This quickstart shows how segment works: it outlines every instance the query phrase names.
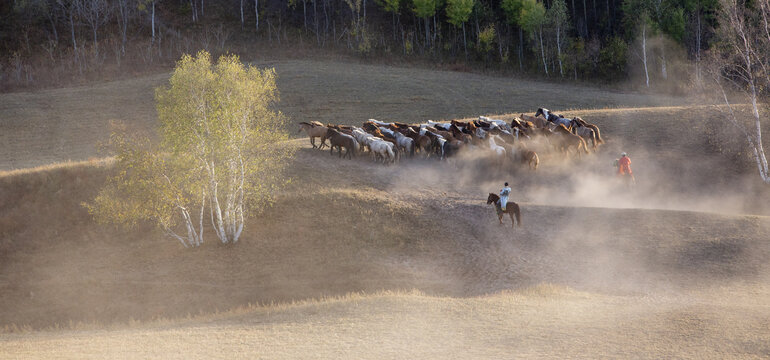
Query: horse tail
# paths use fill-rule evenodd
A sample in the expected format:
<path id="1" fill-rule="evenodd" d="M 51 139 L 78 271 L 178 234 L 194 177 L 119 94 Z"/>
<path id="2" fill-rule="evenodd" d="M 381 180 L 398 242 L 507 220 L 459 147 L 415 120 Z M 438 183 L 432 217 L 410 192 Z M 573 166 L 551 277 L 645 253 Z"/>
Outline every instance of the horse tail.
<path id="1" fill-rule="evenodd" d="M 414 157 L 415 151 L 416 143 L 412 138 L 410 149 L 410 157 Z"/>
<path id="2" fill-rule="evenodd" d="M 520 208 L 518 204 L 514 203 L 514 207 L 513 208 L 517 223 L 520 225 L 518 226 L 522 226 L 521 215 L 521 213 Z"/>
<path id="3" fill-rule="evenodd" d="M 360 145 L 357 140 L 353 139 L 353 155 L 355 155 L 359 152 L 360 148 Z"/>
<path id="4" fill-rule="evenodd" d="M 593 129 L 595 133 L 596 137 L 597 140 L 599 144 L 603 144 L 604 142 L 604 141 L 601 137 L 599 128 L 595 125 L 591 124 L 588 124 L 587 126 Z"/>
<path id="5" fill-rule="evenodd" d="M 388 146 L 387 145 L 386 149 L 389 156 L 392 162 L 395 162 L 396 157 L 394 151 L 392 147 Z"/>

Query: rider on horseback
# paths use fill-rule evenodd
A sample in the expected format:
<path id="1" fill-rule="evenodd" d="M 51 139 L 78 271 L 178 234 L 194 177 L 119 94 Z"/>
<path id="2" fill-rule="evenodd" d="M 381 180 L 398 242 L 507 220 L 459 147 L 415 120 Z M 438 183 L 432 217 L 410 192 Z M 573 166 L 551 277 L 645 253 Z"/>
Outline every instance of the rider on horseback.
<path id="1" fill-rule="evenodd" d="M 502 210 L 505 211 L 507 202 L 508 202 L 508 198 L 512 190 L 509 186 L 508 182 L 505 182 L 504 187 L 501 191 L 500 194 L 500 205 Z"/>
<path id="2" fill-rule="evenodd" d="M 632 171 L 630 167 L 631 161 L 626 152 L 621 153 L 621 158 L 615 161 L 615 166 L 618 168 L 617 173 L 618 177 L 622 178 L 627 185 L 635 185 L 635 179 Z"/>

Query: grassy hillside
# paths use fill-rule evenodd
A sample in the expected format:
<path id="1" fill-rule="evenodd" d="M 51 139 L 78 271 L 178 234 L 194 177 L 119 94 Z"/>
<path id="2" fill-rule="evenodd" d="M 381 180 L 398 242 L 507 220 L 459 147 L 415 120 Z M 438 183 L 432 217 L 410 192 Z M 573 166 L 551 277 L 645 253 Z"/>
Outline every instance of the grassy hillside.
<path id="1" fill-rule="evenodd" d="M 109 160 L 95 160 L 0 172 L 0 351 L 0 358 L 210 358 L 243 357 L 296 358 L 492 358 L 519 357 L 760 358 L 770 356 L 770 310 L 765 301 L 770 295 L 769 189 L 757 181 L 749 157 L 741 153 L 738 138 L 710 108 L 680 106 L 569 110 L 594 101 L 595 107 L 652 105 L 660 99 L 588 89 L 572 89 L 479 77 L 474 75 L 330 63 L 303 67 L 306 62 L 277 63 L 287 112 L 316 114 L 321 122 L 358 123 L 366 117 L 395 118 L 376 114 L 384 109 L 418 121 L 431 111 L 450 118 L 500 110 L 504 119 L 535 107 L 545 99 L 600 126 L 607 143 L 598 152 L 576 160 L 542 152 L 539 171 L 496 167 L 482 154 L 466 155 L 450 162 L 416 159 L 385 167 L 363 156 L 347 161 L 311 148 L 305 137 L 286 143 L 299 149 L 286 174 L 293 179 L 272 208 L 248 222 L 241 243 L 221 247 L 210 231 L 202 248 L 187 251 L 147 223 L 131 230 L 95 224 L 80 204 L 93 198 L 111 170 Z M 89 131 L 41 133 L 15 145 L 27 150 L 18 154 L 7 144 L 5 168 L 44 163 L 60 157 L 87 158 L 96 154 L 88 149 L 105 135 L 108 117 L 137 114 L 132 123 L 152 127 L 151 92 L 138 91 L 164 79 L 139 79 L 132 91 L 126 82 L 73 90 L 93 97 L 133 93 L 135 113 L 128 112 L 129 102 L 82 113 Z M 77 104 L 93 109 L 85 100 L 68 98 L 64 89 L 42 94 L 0 95 L 2 107 L 14 96 L 55 100 L 46 111 L 39 104 L 10 113 L 17 123 L 77 124 Z M 499 226 L 493 208 L 484 203 L 488 192 L 496 192 L 504 180 L 513 184 L 513 199 L 522 205 L 524 227 Z M 639 186 L 628 192 L 615 183 L 611 164 L 621 150 L 630 153 Z M 520 103 L 509 105 L 504 95 L 482 96 L 483 91 L 461 93 L 456 89 L 491 84 L 519 95 Z M 377 101 L 409 93 L 432 94 L 400 105 Z M 353 76 L 382 80 L 363 86 Z M 534 92 L 517 93 L 524 83 Z M 61 148 L 42 149 L 57 140 Z M 400 94 L 394 84 L 409 85 Z"/>
<path id="2" fill-rule="evenodd" d="M 276 67 L 282 99 L 279 109 L 290 115 L 294 121 L 313 120 L 336 123 L 357 123 L 370 118 L 406 121 L 449 119 L 493 113 L 532 111 L 541 106 L 557 109 L 671 105 L 682 103 L 683 99 L 611 91 L 572 85 L 558 85 L 507 78 L 496 78 L 476 74 L 337 62 L 291 60 L 259 63 L 258 67 Z M 32 167 L 70 160 L 79 161 L 98 156 L 97 143 L 107 140 L 110 120 L 120 120 L 139 129 L 147 129 L 155 125 L 154 88 L 167 82 L 167 74 L 129 80 L 108 82 L 91 86 L 5 94 L 0 95 L 0 170 Z"/>
<path id="3" fill-rule="evenodd" d="M 225 357 L 229 354 L 294 358 L 312 353 L 321 358 L 475 357 L 526 356 L 595 356 L 685 357 L 764 356 L 770 335 L 766 328 L 770 312 L 763 300 L 770 294 L 769 242 L 770 219 L 759 216 L 707 214 L 698 212 L 541 205 L 522 201 L 524 228 L 499 227 L 492 208 L 485 205 L 482 190 L 497 185 L 455 178 L 451 167 L 427 161 L 386 168 L 363 159 L 344 161 L 307 147 L 302 139 L 292 142 L 302 148 L 288 172 L 296 181 L 265 215 L 249 222 L 243 242 L 231 247 L 218 246 L 210 236 L 205 246 L 190 252 L 146 225 L 132 231 L 94 225 L 78 202 L 92 197 L 109 168 L 87 163 L 7 174 L 0 178 L 1 197 L 12 200 L 0 210 L 3 221 L 0 315 L 6 334 L 0 336 L 0 356 L 46 358 L 71 357 Z M 551 183 L 553 175 L 543 172 L 538 178 Z M 47 332 L 25 332 L 43 327 Z"/>

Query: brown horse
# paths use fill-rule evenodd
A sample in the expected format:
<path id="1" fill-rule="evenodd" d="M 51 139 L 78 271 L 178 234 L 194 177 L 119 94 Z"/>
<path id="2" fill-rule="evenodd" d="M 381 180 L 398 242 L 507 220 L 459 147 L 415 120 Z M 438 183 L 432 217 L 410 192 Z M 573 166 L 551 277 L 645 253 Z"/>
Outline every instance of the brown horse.
<path id="1" fill-rule="evenodd" d="M 338 149 L 338 153 L 339 157 L 342 157 L 342 150 L 343 146 L 346 149 L 345 156 L 351 159 L 356 153 L 359 149 L 359 145 L 356 140 L 352 136 L 338 132 L 338 131 L 332 128 L 328 128 L 327 133 L 325 137 L 329 139 L 330 143 L 330 155 L 333 155 L 333 151 L 336 146 Z"/>
<path id="2" fill-rule="evenodd" d="M 512 154 L 523 164 L 527 164 L 531 170 L 536 170 L 539 165 L 539 158 L 536 152 L 528 149 L 525 144 L 519 141 L 518 145 L 514 145 L 514 150 Z"/>
<path id="3" fill-rule="evenodd" d="M 561 135 L 558 144 L 559 149 L 566 155 L 574 147 L 578 158 L 580 157 L 581 151 L 589 154 L 588 148 L 585 141 L 582 137 L 573 134 L 562 125 L 559 125 L 554 133 Z"/>
<path id="4" fill-rule="evenodd" d="M 542 116 L 532 116 L 524 114 L 521 114 L 520 117 L 522 120 L 531 122 L 538 128 L 543 128 L 547 127 L 548 123 L 547 119 Z"/>
<path id="5" fill-rule="evenodd" d="M 463 143 L 470 143 L 472 139 L 472 136 L 462 132 L 458 126 L 453 123 L 452 123 L 450 127 L 450 130 L 452 134 L 455 138 L 459 140 Z"/>
<path id="6" fill-rule="evenodd" d="M 511 219 L 512 223 L 512 228 L 515 228 L 516 221 L 520 225 L 518 226 L 522 227 L 520 208 L 518 204 L 514 202 L 510 201 L 507 202 L 505 210 L 502 210 L 499 200 L 500 200 L 499 196 L 493 193 L 489 193 L 487 204 L 494 204 L 496 208 L 497 214 L 501 225 L 503 224 L 502 219 L 504 214 L 508 214 Z M 515 221 L 513 220 L 515 215 Z"/>

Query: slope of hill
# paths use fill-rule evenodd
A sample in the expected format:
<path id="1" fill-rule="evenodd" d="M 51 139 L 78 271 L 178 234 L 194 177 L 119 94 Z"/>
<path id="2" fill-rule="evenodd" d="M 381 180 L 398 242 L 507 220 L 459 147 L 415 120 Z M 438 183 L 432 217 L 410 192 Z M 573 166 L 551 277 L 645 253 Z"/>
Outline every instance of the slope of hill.
<path id="1" fill-rule="evenodd" d="M 630 106 L 651 106 L 680 104 L 684 100 L 670 97 L 622 93 L 571 85 L 558 85 L 507 78 L 497 78 L 475 74 L 325 61 L 291 60 L 259 63 L 260 67 L 276 67 L 278 75 L 278 87 L 282 95 L 281 109 L 296 121 L 309 120 L 337 123 L 358 123 L 369 118 L 376 118 L 407 121 L 421 121 L 427 119 L 449 119 L 489 113 L 502 113 L 514 111 L 533 111 L 542 105 L 556 109 Z M 120 120 L 141 130 L 155 126 L 154 88 L 165 83 L 169 75 L 157 75 L 122 81 L 107 82 L 91 86 L 5 94 L 0 95 L 0 171 L 44 165 L 68 160 L 81 161 L 97 156 L 97 143 L 108 139 L 110 120 Z"/>
<path id="2" fill-rule="evenodd" d="M 386 167 L 362 156 L 348 161 L 311 148 L 305 138 L 287 143 L 300 149 L 286 172 L 293 180 L 270 210 L 250 221 L 240 244 L 221 247 L 211 235 L 202 248 L 186 251 L 146 223 L 132 230 L 95 224 L 80 204 L 93 198 L 111 169 L 108 161 L 89 161 L 0 173 L 0 351 L 0 358 L 223 358 L 227 357 L 314 358 L 483 358 L 521 357 L 760 358 L 770 356 L 770 264 L 768 190 L 755 180 L 750 161 L 736 151 L 736 137 L 724 128 L 718 115 L 700 107 L 664 107 L 564 111 L 599 124 L 608 143 L 596 153 L 576 159 L 543 153 L 538 171 L 495 166 L 484 154 L 466 155 L 445 163 L 417 158 Z M 460 74 L 333 64 L 302 67 L 307 62 L 280 62 L 287 85 L 282 88 L 288 113 L 317 113 L 322 122 L 357 123 L 370 116 L 393 120 L 378 94 L 394 94 L 387 76 L 403 76 L 403 83 L 416 88 L 402 92 L 427 94 L 443 85 L 456 103 L 460 92 L 448 84 L 461 81 L 463 86 L 504 86 L 503 81 Z M 529 84 L 535 91 L 510 108 L 500 93 L 487 99 L 476 91 L 465 106 L 449 107 L 435 94 L 391 108 L 406 119 L 422 119 L 430 111 L 452 118 L 501 109 L 508 112 L 532 110 L 549 93 L 558 94 L 560 107 L 584 107 L 579 103 L 649 105 L 658 101 L 635 95 L 571 90 L 550 85 Z M 68 137 L 65 130 L 44 133 L 14 145 L 28 150 L 16 156 L 7 144 L 5 168 L 94 156 L 90 147 L 105 135 L 108 118 L 127 114 L 128 104 L 121 100 L 113 107 L 91 107 L 82 120 L 91 127 Z M 121 82 L 74 90 L 92 97 L 134 93 L 138 127 L 152 126 L 151 94 L 139 90 L 164 79 L 160 76 L 130 90 Z M 524 227 L 500 226 L 484 194 L 497 191 L 504 180 L 513 183 L 515 201 L 522 205 Z M 70 124 L 77 121 L 76 98 L 68 98 L 35 115 L 39 104 L 12 114 L 15 123 Z M 614 183 L 611 163 L 621 150 L 629 152 L 640 184 L 631 192 Z M 324 81 L 361 92 L 322 93 Z M 365 73 L 376 82 L 362 85 L 352 79 Z M 66 90 L 51 90 L 50 99 L 68 97 Z M 42 149 L 53 141 L 61 141 L 58 149 Z M 339 106 L 323 107 L 333 99 L 340 99 Z M 40 94 L 10 94 L 31 99 Z M 54 121 L 45 120 L 51 114 L 62 114 Z M 512 93 L 523 83 L 507 86 Z"/>
<path id="3" fill-rule="evenodd" d="M 78 201 L 93 196 L 107 169 L 87 164 L 2 176 L 2 197 L 11 200 L 0 212 L 3 222 L 0 321 L 11 332 L 15 327 L 50 328 L 45 332 L 0 335 L 4 355 L 38 358 L 68 356 L 121 357 L 194 356 L 218 358 L 234 354 L 291 358 L 312 352 L 322 358 L 432 357 L 566 356 L 721 357 L 728 355 L 761 357 L 768 350 L 770 309 L 767 305 L 770 245 L 765 239 L 770 227 L 768 217 L 676 211 L 541 205 L 522 201 L 524 228 L 499 227 L 492 208 L 485 205 L 481 190 L 495 185 L 456 178 L 451 166 L 422 161 L 386 167 L 359 158 L 350 162 L 304 146 L 304 138 L 293 142 L 302 148 L 289 172 L 296 182 L 264 216 L 249 222 L 247 236 L 235 247 L 222 247 L 211 242 L 195 251 L 182 251 L 179 245 L 146 226 L 130 231 L 93 225 Z M 250 306 L 308 300 L 298 305 Z M 536 174 L 547 181 L 552 175 Z"/>

